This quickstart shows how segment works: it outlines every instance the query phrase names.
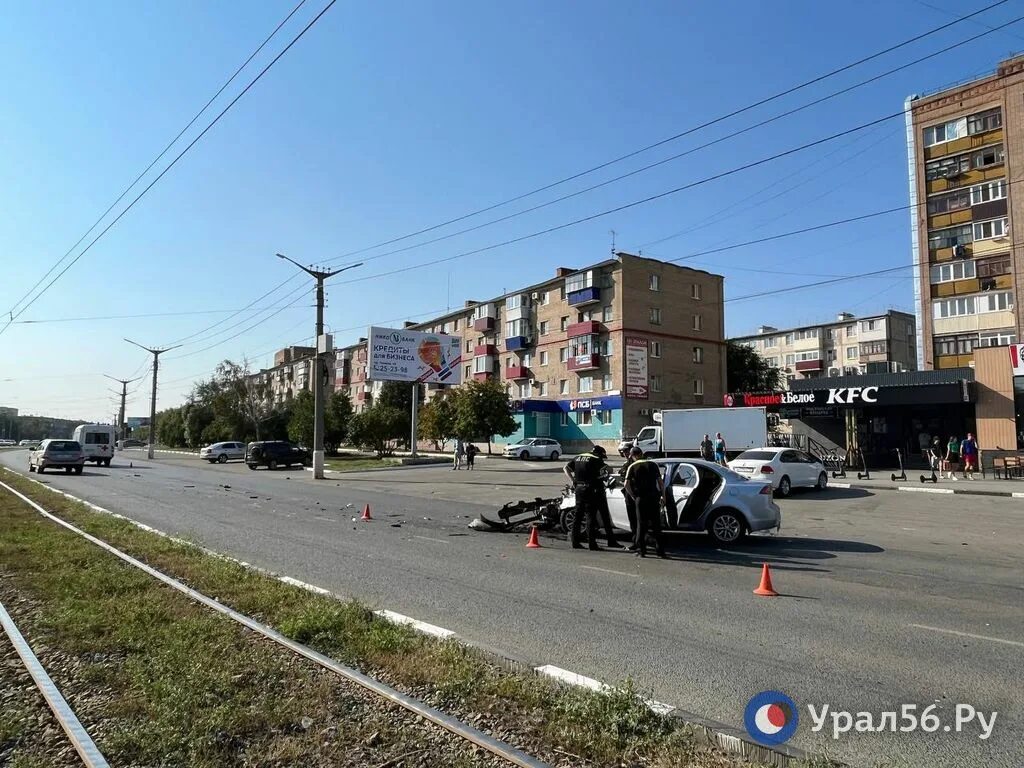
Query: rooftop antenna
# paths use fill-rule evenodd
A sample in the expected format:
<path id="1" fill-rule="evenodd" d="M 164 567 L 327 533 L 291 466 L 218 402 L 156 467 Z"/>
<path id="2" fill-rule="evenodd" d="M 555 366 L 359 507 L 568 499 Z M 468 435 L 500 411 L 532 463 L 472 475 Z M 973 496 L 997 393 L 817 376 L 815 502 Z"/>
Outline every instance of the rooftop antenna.
<path id="1" fill-rule="evenodd" d="M 611 238 L 611 252 L 614 256 L 616 252 L 616 231 L 613 229 L 609 231 Z"/>

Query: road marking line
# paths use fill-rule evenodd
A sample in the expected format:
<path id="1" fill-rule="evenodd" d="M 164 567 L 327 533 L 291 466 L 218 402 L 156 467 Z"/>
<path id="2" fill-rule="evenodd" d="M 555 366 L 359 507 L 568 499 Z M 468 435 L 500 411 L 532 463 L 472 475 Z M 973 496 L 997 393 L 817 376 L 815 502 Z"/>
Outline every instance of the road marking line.
<path id="1" fill-rule="evenodd" d="M 585 688 L 597 692 L 605 693 L 614 690 L 611 686 L 594 679 L 551 665 L 544 665 L 533 669 L 537 674 L 553 678 L 567 684 Z M 659 714 L 666 715 L 675 710 L 674 706 L 662 703 L 652 699 L 640 697 L 653 711 Z"/>
<path id="2" fill-rule="evenodd" d="M 901 491 L 938 494 L 946 494 L 950 495 L 954 494 L 954 490 L 949 488 L 933 488 L 906 486 L 899 486 L 897 490 Z"/>
<path id="3" fill-rule="evenodd" d="M 1013 492 L 1012 494 L 1012 498 L 1024 498 L 1024 492 Z"/>
<path id="4" fill-rule="evenodd" d="M 313 516 L 313 519 L 334 523 L 334 522 L 338 522 L 335 519 L 321 516 Z"/>
<path id="5" fill-rule="evenodd" d="M 580 568 L 624 576 L 636 578 L 639 578 L 639 574 L 627 573 L 616 570 L 593 566 L 581 565 Z"/>
<path id="6" fill-rule="evenodd" d="M 951 635 L 982 640 L 1024 648 L 1024 642 L 1016 641 L 970 633 L 918 624 L 910 624 L 909 626 L 915 628 Z"/>
<path id="7" fill-rule="evenodd" d="M 844 483 L 828 482 L 828 486 L 836 488 L 845 489 L 850 489 L 852 484 L 848 483 Z"/>
<path id="8" fill-rule="evenodd" d="M 455 632 L 441 627 L 417 620 L 389 610 L 384 609 L 373 612 L 378 616 L 384 618 L 393 623 L 404 625 L 411 627 L 419 632 L 443 639 L 451 638 L 455 636 Z"/>
<path id="9" fill-rule="evenodd" d="M 449 541 L 428 537 L 418 535 L 414 535 L 413 537 L 419 539 L 425 540 L 437 543 L 441 543 L 446 545 L 451 543 Z"/>

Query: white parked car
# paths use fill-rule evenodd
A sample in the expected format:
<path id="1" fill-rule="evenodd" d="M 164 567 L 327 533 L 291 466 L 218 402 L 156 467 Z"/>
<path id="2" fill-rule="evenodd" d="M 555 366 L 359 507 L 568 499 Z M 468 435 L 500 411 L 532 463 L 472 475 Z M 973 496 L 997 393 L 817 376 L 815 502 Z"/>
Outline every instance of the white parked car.
<path id="1" fill-rule="evenodd" d="M 523 460 L 534 459 L 544 459 L 557 460 L 563 452 L 559 442 L 549 438 L 528 438 L 507 446 L 504 450 L 504 456 L 510 458 L 518 458 Z"/>
<path id="2" fill-rule="evenodd" d="M 212 463 L 225 463 L 230 460 L 244 460 L 246 452 L 246 444 L 239 442 L 220 442 L 201 448 L 199 457 Z"/>
<path id="3" fill-rule="evenodd" d="M 771 482 L 773 487 L 781 497 L 787 497 L 795 487 L 825 489 L 828 481 L 828 474 L 822 462 L 812 455 L 792 448 L 766 448 L 746 450 L 727 465 L 735 472 L 751 479 Z"/>

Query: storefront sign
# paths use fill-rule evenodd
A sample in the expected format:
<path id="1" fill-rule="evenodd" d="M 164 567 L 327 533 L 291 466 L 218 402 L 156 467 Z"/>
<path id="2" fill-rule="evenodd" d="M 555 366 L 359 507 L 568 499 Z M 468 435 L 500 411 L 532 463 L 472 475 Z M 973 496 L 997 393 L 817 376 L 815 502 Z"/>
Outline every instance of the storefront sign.
<path id="1" fill-rule="evenodd" d="M 1024 344 L 1013 344 L 1008 346 L 1011 361 L 1012 373 L 1015 376 L 1019 376 L 1024 375 Z"/>
<path id="2" fill-rule="evenodd" d="M 553 400 L 536 398 L 521 400 L 511 400 L 512 413 L 545 412 L 555 413 L 560 412 L 595 411 L 607 411 L 622 410 L 622 395 L 604 395 L 606 396 L 583 399 Z"/>
<path id="3" fill-rule="evenodd" d="M 808 409 L 839 407 L 860 407 L 970 402 L 970 392 L 959 383 L 928 385 L 884 387 L 880 386 L 834 388 L 798 392 L 732 393 L 725 396 L 724 403 L 727 407 L 761 407 L 787 409 L 802 407 Z"/>
<path id="4" fill-rule="evenodd" d="M 646 400 L 649 396 L 648 343 L 646 339 L 641 337 L 625 337 L 625 360 L 626 364 L 625 385 L 626 398 Z"/>
<path id="5" fill-rule="evenodd" d="M 461 341 L 458 337 L 404 330 L 370 327 L 368 335 L 368 359 L 366 373 L 367 380 L 437 383 L 442 382 L 453 385 L 460 384 Z"/>

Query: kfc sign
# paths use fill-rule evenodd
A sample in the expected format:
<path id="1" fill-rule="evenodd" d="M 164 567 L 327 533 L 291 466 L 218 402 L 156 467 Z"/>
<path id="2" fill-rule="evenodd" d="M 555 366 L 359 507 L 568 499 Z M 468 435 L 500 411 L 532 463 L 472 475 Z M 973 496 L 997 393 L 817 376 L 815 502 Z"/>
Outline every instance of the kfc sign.
<path id="1" fill-rule="evenodd" d="M 828 390 L 827 404 L 854 404 L 860 402 L 873 404 L 877 402 L 878 387 L 875 386 L 861 388 L 857 387 L 833 389 Z"/>

